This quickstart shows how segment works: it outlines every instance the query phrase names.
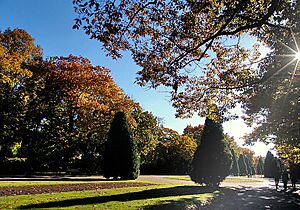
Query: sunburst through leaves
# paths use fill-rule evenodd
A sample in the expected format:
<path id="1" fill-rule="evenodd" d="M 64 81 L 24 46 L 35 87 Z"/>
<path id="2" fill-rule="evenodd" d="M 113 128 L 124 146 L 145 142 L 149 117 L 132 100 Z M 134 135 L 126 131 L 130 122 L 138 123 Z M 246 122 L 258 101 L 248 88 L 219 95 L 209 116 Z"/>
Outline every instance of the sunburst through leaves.
<path id="1" fill-rule="evenodd" d="M 282 72 L 283 70 L 291 66 L 292 65 L 294 65 L 294 67 L 291 73 L 291 76 L 289 80 L 289 89 L 294 79 L 295 75 L 297 75 L 297 69 L 299 68 L 300 58 L 300 51 L 299 46 L 296 39 L 295 34 L 291 28 L 291 34 L 293 41 L 294 49 L 281 41 L 277 41 L 290 51 L 290 53 L 280 55 L 276 55 L 276 57 L 285 57 L 290 58 L 288 62 L 278 70 L 269 78 L 265 81 L 267 82 L 268 80 Z"/>
<path id="2" fill-rule="evenodd" d="M 295 55 L 295 59 L 299 62 L 300 58 L 300 52 L 297 52 Z"/>

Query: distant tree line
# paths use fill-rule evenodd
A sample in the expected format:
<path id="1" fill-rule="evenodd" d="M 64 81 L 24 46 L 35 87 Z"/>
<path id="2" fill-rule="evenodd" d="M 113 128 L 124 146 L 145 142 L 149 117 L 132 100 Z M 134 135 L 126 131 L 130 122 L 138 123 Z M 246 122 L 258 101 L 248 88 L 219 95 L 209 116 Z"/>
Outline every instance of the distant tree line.
<path id="1" fill-rule="evenodd" d="M 231 169 L 230 174 L 234 176 L 252 176 L 257 174 L 258 175 L 263 175 L 264 173 L 264 158 L 260 157 L 253 156 L 253 152 L 251 150 L 244 148 L 239 148 L 239 152 L 235 152 L 232 148 L 231 152 L 233 159 L 233 161 Z"/>
<path id="2" fill-rule="evenodd" d="M 35 45 L 34 40 L 26 31 L 19 29 L 8 29 L 0 33 L 0 154 L 0 166 L 2 174 L 17 173 L 30 173 L 50 171 L 61 172 L 72 171 L 79 169 L 80 173 L 102 173 L 101 165 L 108 136 L 115 114 L 121 111 L 125 114 L 129 130 L 139 152 L 141 168 L 144 173 L 188 173 L 197 144 L 196 133 L 202 130 L 191 133 L 187 127 L 184 135 L 180 135 L 175 131 L 164 127 L 159 123 L 159 119 L 150 112 L 142 110 L 139 104 L 128 97 L 124 92 L 113 80 L 108 69 L 100 66 L 93 66 L 88 59 L 76 56 L 43 58 L 42 48 Z"/>
<path id="3" fill-rule="evenodd" d="M 150 112 L 142 110 L 139 104 L 128 97 L 124 92 L 113 80 L 108 69 L 100 66 L 93 66 L 88 59 L 76 56 L 43 58 L 41 47 L 34 44 L 34 40 L 26 31 L 18 29 L 12 30 L 8 29 L 0 34 L 0 65 L 1 73 L 0 114 L 1 118 L 0 125 L 0 165 L 2 174 L 17 173 L 56 172 L 70 172 L 75 171 L 88 174 L 101 173 L 107 177 L 129 179 L 137 177 L 139 173 L 164 174 L 191 174 L 193 181 L 210 185 L 218 184 L 230 173 L 234 175 L 250 175 L 263 173 L 262 159 L 256 159 L 250 150 L 237 146 L 233 138 L 223 133 L 222 122 L 207 118 L 205 125 L 192 126 L 188 125 L 184 130 L 182 135 L 172 129 L 166 128 L 159 123 L 159 119 Z M 202 166 L 203 161 L 210 156 L 221 158 L 209 168 L 206 160 Z M 220 168 L 217 180 L 209 175 L 216 172 L 216 168 Z M 123 165 L 131 168 L 131 172 L 124 173 Z M 115 171 L 110 172 L 112 165 Z M 115 136 L 118 132 L 121 136 Z"/>

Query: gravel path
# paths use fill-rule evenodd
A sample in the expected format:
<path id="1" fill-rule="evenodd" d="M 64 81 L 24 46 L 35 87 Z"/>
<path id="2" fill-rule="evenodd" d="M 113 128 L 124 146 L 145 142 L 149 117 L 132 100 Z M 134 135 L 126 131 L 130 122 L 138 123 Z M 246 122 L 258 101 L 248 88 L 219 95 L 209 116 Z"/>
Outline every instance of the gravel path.
<path id="1" fill-rule="evenodd" d="M 298 193 L 292 192 L 277 191 L 272 187 L 266 186 L 244 187 L 241 186 L 237 187 L 233 187 L 223 188 L 221 191 L 221 195 L 215 199 L 209 204 L 200 209 L 209 210 L 220 210 L 218 209 L 227 210 L 232 210 L 236 209 L 241 210 L 263 210 L 267 209 L 278 210 L 294 210 L 300 209 L 300 198 Z"/>

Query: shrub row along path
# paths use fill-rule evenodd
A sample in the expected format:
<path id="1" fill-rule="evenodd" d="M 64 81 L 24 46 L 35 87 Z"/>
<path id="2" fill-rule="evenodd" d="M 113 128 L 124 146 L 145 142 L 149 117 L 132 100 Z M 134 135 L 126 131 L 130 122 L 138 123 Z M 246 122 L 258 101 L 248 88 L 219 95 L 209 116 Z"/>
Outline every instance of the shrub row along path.
<path id="1" fill-rule="evenodd" d="M 203 206 L 194 206 L 194 209 L 203 209 L 208 210 L 221 209 L 230 210 L 237 209 L 241 210 L 264 209 L 287 210 L 300 209 L 300 198 L 299 191 L 291 191 L 291 189 L 284 193 L 282 184 L 280 184 L 280 189 L 276 191 L 273 179 L 260 179 L 261 181 L 238 182 L 238 181 L 229 182 L 227 181 L 222 183 L 220 188 L 218 189 L 220 192 L 218 196 Z M 0 196 L 7 195 L 34 194 L 57 192 L 91 190 L 97 190 L 113 188 L 146 186 L 148 184 L 138 183 L 126 183 L 121 181 L 116 184 L 115 182 L 111 183 L 104 183 L 100 184 L 91 182 L 90 184 L 71 184 L 44 186 L 30 186 L 7 188 L 0 188 Z M 146 181 L 177 184 L 182 185 L 196 185 L 190 181 L 170 179 L 165 176 L 140 176 L 137 181 Z M 65 178 L 64 176 L 63 180 L 88 181 L 102 181 L 106 179 L 96 177 L 75 177 Z M 171 209 L 175 206 L 170 202 L 169 206 L 154 206 L 154 209 L 161 209 L 160 207 L 167 209 Z M 32 181 L 37 180 L 53 180 L 53 177 L 46 178 L 42 178 L 29 179 Z M 55 180 L 60 180 L 60 178 L 55 178 Z M 24 180 L 20 178 L 16 180 Z M 15 179 L 7 179 L 11 181 Z M 300 186 L 298 185 L 298 190 Z"/>

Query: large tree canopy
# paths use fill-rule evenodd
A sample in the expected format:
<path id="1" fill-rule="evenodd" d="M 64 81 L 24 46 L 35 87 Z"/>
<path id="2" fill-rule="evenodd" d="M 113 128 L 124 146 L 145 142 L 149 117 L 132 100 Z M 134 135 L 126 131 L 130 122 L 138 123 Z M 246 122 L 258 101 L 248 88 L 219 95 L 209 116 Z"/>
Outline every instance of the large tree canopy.
<path id="1" fill-rule="evenodd" d="M 122 51 L 130 51 L 135 62 L 142 68 L 138 73 L 137 81 L 141 86 L 148 85 L 154 88 L 163 85 L 171 88 L 171 94 L 173 105 L 177 110 L 177 117 L 187 117 L 196 112 L 201 116 L 207 116 L 206 111 L 211 104 L 217 104 L 221 113 L 234 106 L 236 102 L 243 100 L 245 96 L 241 92 L 246 87 L 252 84 L 252 80 L 256 75 L 254 62 L 258 59 L 259 54 L 257 45 L 250 50 L 242 47 L 241 42 L 246 32 L 258 36 L 265 27 L 274 26 L 274 20 L 286 6 L 287 0 L 261 0 L 257 1 L 247 0 L 212 0 L 206 1 L 184 0 L 180 1 L 176 0 L 169 1 L 157 0 L 137 0 L 133 1 L 123 0 L 117 1 L 107 0 L 103 1 L 95 0 L 72 0 L 78 16 L 75 20 L 74 29 L 82 27 L 89 37 L 102 42 L 104 48 L 112 58 L 120 58 Z"/>
<path id="2" fill-rule="evenodd" d="M 129 114 L 133 111 L 140 108 L 138 104 L 132 101 L 113 80 L 108 69 L 100 66 L 93 66 L 88 59 L 71 55 L 67 57 L 53 57 L 43 61 L 41 48 L 35 45 L 34 40 L 26 31 L 20 29 L 0 31 L 0 165 L 15 155 L 19 157 L 26 158 L 26 162 L 30 169 L 39 170 L 59 170 L 68 168 L 75 162 L 79 164 L 82 169 L 94 172 L 98 170 L 96 160 L 101 159 L 103 147 L 109 128 L 110 123 L 115 113 L 119 111 L 123 111 Z M 17 146 L 19 150 L 12 154 L 11 150 Z M 134 118 L 129 116 L 130 124 L 134 124 Z"/>
<path id="3" fill-rule="evenodd" d="M 150 163 L 154 160 L 157 152 L 157 148 L 159 135 L 161 132 L 161 128 L 158 126 L 157 119 L 151 112 L 143 111 L 138 109 L 131 113 L 136 123 L 136 127 L 133 130 L 133 135 L 137 142 L 138 148 L 140 152 L 141 160 L 141 164 L 145 164 Z"/>
<path id="4" fill-rule="evenodd" d="M 33 168 L 42 163 L 53 162 L 53 166 L 58 166 L 62 161 L 65 165 L 80 156 L 82 161 L 86 159 L 94 160 L 96 156 L 101 156 L 101 151 L 104 141 L 107 137 L 109 126 L 115 112 L 122 110 L 130 114 L 137 106 L 123 91 L 113 80 L 108 69 L 100 66 L 93 66 L 88 59 L 71 55 L 67 57 L 54 57 L 37 65 L 31 67 L 34 73 L 33 80 L 27 84 L 27 90 L 32 98 L 27 110 L 23 132 L 23 144 Z M 91 160 L 89 164 L 95 162 Z M 50 168 L 51 164 L 45 168 Z"/>
<path id="5" fill-rule="evenodd" d="M 198 145 L 200 144 L 201 136 L 203 132 L 204 127 L 203 125 L 191 126 L 193 125 L 188 125 L 184 128 L 183 133 L 183 135 L 195 139 Z"/>
<path id="6" fill-rule="evenodd" d="M 252 134 L 247 137 L 248 144 L 258 140 L 268 143 L 274 143 L 280 155 L 289 161 L 296 163 L 300 161 L 300 148 L 299 139 L 300 133 L 299 129 L 300 125 L 300 73 L 300 58 L 298 57 L 300 52 L 299 46 L 300 42 L 300 6 L 299 1 L 292 1 L 295 2 L 284 9 L 280 17 L 274 20 L 275 24 L 281 24 L 285 26 L 275 29 L 270 27 L 261 35 L 261 39 L 267 44 L 271 51 L 259 66 L 258 71 L 260 76 L 258 80 L 259 84 L 249 91 L 252 94 L 249 101 L 244 105 L 249 116 L 248 123 L 257 125 Z M 263 38 L 268 36 L 268 39 Z"/>
<path id="7" fill-rule="evenodd" d="M 35 45 L 34 40 L 26 31 L 19 29 L 12 30 L 8 29 L 3 32 L 0 31 L 0 160 L 4 159 L 8 154 L 8 148 L 16 142 L 20 142 L 21 135 L 19 131 L 24 117 L 29 100 L 29 96 L 24 87 L 24 83 L 30 79 L 33 73 L 28 69 L 28 65 L 35 63 L 41 58 L 41 48 Z"/>

